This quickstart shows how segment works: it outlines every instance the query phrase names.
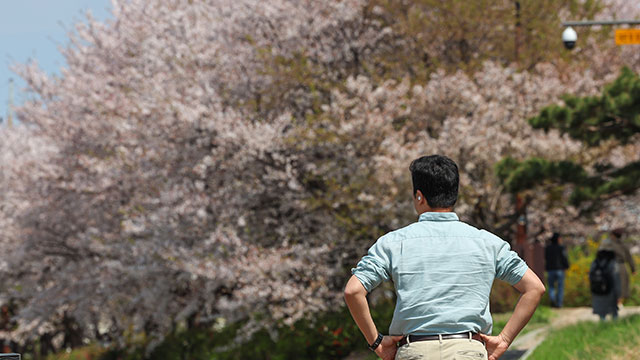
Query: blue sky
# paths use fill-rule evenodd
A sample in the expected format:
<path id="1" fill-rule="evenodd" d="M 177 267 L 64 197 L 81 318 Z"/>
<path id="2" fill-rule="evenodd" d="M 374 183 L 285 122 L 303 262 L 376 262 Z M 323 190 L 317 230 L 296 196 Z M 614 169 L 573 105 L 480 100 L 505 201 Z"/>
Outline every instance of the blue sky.
<path id="1" fill-rule="evenodd" d="M 25 97 L 21 90 L 25 86 L 23 81 L 8 68 L 15 63 L 25 63 L 30 59 L 35 59 L 41 68 L 50 74 L 59 74 L 59 69 L 65 66 L 64 60 L 58 48 L 68 43 L 68 32 L 74 28 L 74 24 L 84 20 L 86 11 L 90 11 L 96 19 L 103 20 L 110 17 L 111 4 L 109 0 L 0 0 L 0 117 L 6 119 L 8 98 L 9 79 L 14 78 L 14 104 L 19 104 Z"/>

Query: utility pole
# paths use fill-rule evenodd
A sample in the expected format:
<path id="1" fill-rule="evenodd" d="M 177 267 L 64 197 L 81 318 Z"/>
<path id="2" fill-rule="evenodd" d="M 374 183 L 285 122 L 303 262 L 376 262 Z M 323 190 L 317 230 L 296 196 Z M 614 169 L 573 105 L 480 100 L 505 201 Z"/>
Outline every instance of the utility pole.
<path id="1" fill-rule="evenodd" d="M 521 256 L 524 256 L 524 249 L 526 241 L 526 209 L 524 205 L 524 201 L 521 194 L 517 193 L 515 196 L 516 204 L 517 223 L 516 232 L 516 243 Z M 521 7 L 519 1 L 514 1 L 515 8 L 516 14 L 515 12 L 516 19 L 515 26 L 514 53 L 516 65 L 519 65 L 519 52 L 521 32 L 521 24 L 520 11 Z"/>
<path id="2" fill-rule="evenodd" d="M 516 65 L 520 64 L 519 63 L 519 52 L 521 32 L 520 8 L 520 3 L 519 1 L 515 1 L 516 19 L 515 27 L 514 52 L 514 57 Z"/>
<path id="3" fill-rule="evenodd" d="M 519 255 L 538 276 L 544 283 L 544 249 L 538 241 L 531 245 L 527 241 L 527 219 L 526 202 L 522 193 L 515 193 L 515 199 L 516 223 L 516 244 L 512 247 Z M 519 1 L 514 1 L 515 9 L 515 17 L 514 48 L 514 58 L 516 66 L 519 68 L 520 62 L 520 46 L 522 34 L 521 15 L 521 7 Z"/>

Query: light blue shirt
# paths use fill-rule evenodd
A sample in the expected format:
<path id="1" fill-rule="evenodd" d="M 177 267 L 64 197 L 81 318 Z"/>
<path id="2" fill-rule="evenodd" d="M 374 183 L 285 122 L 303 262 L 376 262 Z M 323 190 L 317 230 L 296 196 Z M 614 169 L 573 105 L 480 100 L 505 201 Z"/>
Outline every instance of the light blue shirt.
<path id="1" fill-rule="evenodd" d="M 428 212 L 420 215 L 419 221 L 383 236 L 375 243 L 352 271 L 369 293 L 384 280 L 393 280 L 397 296 L 394 314 L 388 333 L 394 335 L 405 335 L 450 334 L 471 331 L 491 334 L 492 322 L 489 306 L 490 291 L 495 277 L 513 285 L 520 281 L 528 268 L 525 262 L 510 248 L 509 244 L 490 232 L 481 230 L 459 221 L 458 216 L 452 212 Z"/>

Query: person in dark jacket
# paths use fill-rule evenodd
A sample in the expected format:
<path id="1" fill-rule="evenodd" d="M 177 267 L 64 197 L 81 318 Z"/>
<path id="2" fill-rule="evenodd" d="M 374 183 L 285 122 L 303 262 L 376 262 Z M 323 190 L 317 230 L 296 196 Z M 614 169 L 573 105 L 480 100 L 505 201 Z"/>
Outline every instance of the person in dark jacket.
<path id="1" fill-rule="evenodd" d="M 620 282 L 620 292 L 618 298 L 618 305 L 622 307 L 624 299 L 631 297 L 630 296 L 630 277 L 628 269 L 625 265 L 629 266 L 632 274 L 635 274 L 636 270 L 635 262 L 628 248 L 624 243 L 622 239 L 625 232 L 624 228 L 618 228 L 611 231 L 611 236 L 601 244 L 600 249 L 609 250 L 615 254 L 615 258 L 617 265 L 617 269 Z"/>
<path id="2" fill-rule="evenodd" d="M 612 287 L 607 293 L 601 294 L 592 293 L 592 303 L 593 313 L 598 315 L 604 321 L 607 315 L 611 314 L 613 319 L 617 319 L 619 307 L 618 308 L 617 300 L 620 296 L 621 292 L 621 284 L 619 274 L 619 268 L 618 264 L 615 260 L 615 253 L 607 247 L 611 241 L 610 239 L 605 239 L 602 245 L 596 254 L 596 258 L 592 264 L 590 274 L 599 262 L 606 273 L 611 274 Z"/>
<path id="3" fill-rule="evenodd" d="M 560 233 L 554 232 L 551 238 L 549 239 L 550 243 L 545 248 L 545 269 L 547 272 L 547 280 L 551 302 L 553 307 L 561 307 L 563 306 L 565 269 L 568 269 L 569 265 L 566 249 L 561 243 Z"/>

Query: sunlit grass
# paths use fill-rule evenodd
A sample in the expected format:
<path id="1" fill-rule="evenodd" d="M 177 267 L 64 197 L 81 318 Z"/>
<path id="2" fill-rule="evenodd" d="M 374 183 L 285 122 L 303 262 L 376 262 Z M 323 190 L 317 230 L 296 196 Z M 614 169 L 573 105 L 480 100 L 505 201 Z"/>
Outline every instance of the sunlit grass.
<path id="1" fill-rule="evenodd" d="M 585 322 L 550 332 L 544 342 L 537 347 L 528 359 L 539 360 L 547 359 L 560 360 L 564 359 L 571 360 L 608 359 L 614 358 L 625 359 L 633 358 L 640 350 L 640 315 L 634 315 L 617 321 L 593 322 Z M 634 354 L 629 358 L 627 354 Z"/>

